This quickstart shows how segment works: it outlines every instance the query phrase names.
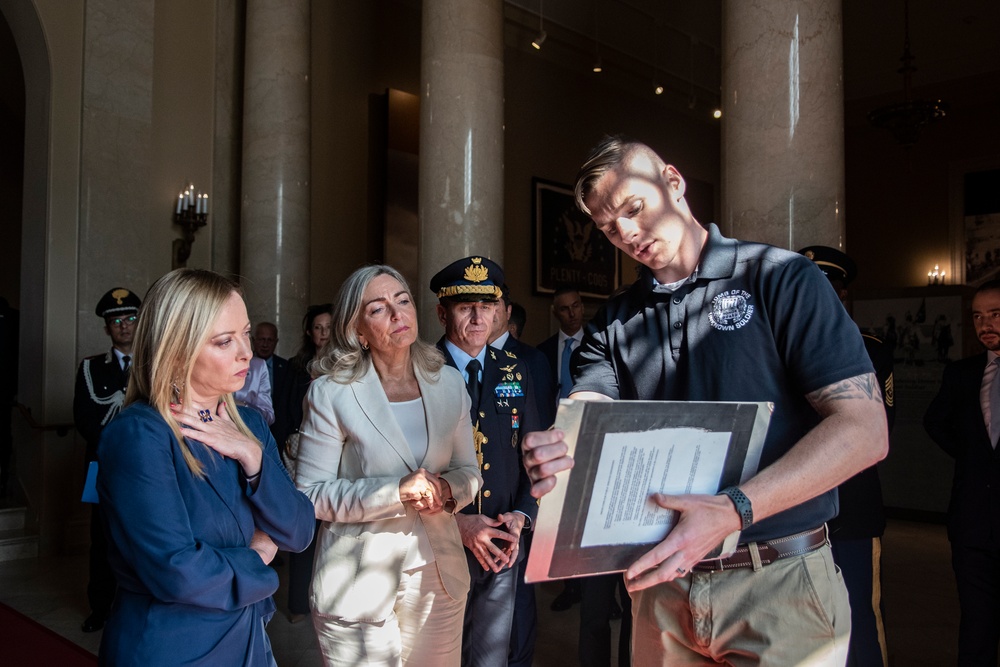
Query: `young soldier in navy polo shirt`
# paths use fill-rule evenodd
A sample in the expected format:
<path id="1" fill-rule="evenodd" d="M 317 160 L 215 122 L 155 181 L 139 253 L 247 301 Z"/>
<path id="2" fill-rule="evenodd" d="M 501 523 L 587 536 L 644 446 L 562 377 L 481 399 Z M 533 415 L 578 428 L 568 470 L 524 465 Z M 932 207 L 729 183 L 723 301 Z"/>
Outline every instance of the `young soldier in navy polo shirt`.
<path id="1" fill-rule="evenodd" d="M 636 284 L 607 304 L 590 323 L 575 361 L 573 399 L 632 400 L 772 401 L 775 405 L 757 476 L 718 495 L 653 496 L 658 505 L 679 511 L 678 524 L 666 539 L 632 565 L 624 574 L 633 600 L 633 665 L 700 664 L 706 659 L 772 665 L 844 665 L 851 622 L 847 593 L 833 563 L 824 523 L 837 514 L 836 485 L 884 457 L 888 448 L 886 423 L 878 384 L 858 331 L 817 268 L 801 255 L 765 245 L 724 238 L 715 225 L 702 226 L 692 215 L 685 200 L 685 182 L 680 173 L 644 144 L 613 137 L 603 140 L 583 166 L 576 185 L 577 204 L 612 243 L 646 267 Z M 555 473 L 573 466 L 559 430 L 529 434 L 522 445 L 535 497 L 541 497 L 555 486 Z M 725 562 L 701 560 L 733 530 L 742 530 L 738 552 Z"/>

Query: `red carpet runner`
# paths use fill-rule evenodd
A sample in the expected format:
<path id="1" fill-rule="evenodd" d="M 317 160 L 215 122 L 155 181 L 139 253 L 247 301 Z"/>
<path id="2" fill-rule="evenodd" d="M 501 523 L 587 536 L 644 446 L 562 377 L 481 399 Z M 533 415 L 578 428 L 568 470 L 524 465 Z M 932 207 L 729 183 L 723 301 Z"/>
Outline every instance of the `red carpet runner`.
<path id="1" fill-rule="evenodd" d="M 13 667 L 80 667 L 97 665 L 97 658 L 88 651 L 24 615 L 0 603 L 0 652 L 3 664 Z"/>

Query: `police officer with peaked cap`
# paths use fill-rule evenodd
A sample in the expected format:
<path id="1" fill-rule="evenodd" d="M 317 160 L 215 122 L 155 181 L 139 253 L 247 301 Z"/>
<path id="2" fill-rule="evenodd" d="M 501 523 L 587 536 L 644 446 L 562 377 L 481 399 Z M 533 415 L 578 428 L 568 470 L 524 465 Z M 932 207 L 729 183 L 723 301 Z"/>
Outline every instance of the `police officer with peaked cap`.
<path id="1" fill-rule="evenodd" d="M 139 297 L 127 288 L 117 287 L 106 292 L 96 305 L 95 314 L 104 321 L 104 329 L 111 340 L 111 349 L 105 353 L 85 358 L 80 364 L 76 377 L 73 406 L 74 421 L 77 430 L 86 442 L 86 462 L 96 461 L 98 443 L 103 429 L 120 410 L 125 396 L 135 324 L 141 304 Z M 92 632 L 102 629 L 115 594 L 116 582 L 107 560 L 107 543 L 99 504 L 92 507 L 90 531 L 91 537 L 88 594 L 91 612 L 82 625 L 83 632 Z"/>

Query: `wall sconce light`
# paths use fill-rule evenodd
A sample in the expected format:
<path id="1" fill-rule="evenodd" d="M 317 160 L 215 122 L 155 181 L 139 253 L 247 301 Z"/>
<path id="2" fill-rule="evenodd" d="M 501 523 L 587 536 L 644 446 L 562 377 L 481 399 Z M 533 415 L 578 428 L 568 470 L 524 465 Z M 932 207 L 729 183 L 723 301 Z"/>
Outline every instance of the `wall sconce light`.
<path id="1" fill-rule="evenodd" d="M 174 223 L 180 226 L 183 231 L 183 237 L 173 240 L 172 269 L 184 267 L 191 254 L 196 231 L 207 224 L 208 193 L 196 192 L 193 184 L 189 184 L 178 196 L 174 214 Z"/>
<path id="2" fill-rule="evenodd" d="M 716 108 L 715 110 L 714 108 L 713 115 L 712 113 L 714 119 L 721 119 L 722 115 L 722 111 L 720 108 Z"/>
<path id="3" fill-rule="evenodd" d="M 928 272 L 928 285 L 945 285 L 946 272 L 939 269 L 939 265 L 936 264 L 933 270 Z"/>

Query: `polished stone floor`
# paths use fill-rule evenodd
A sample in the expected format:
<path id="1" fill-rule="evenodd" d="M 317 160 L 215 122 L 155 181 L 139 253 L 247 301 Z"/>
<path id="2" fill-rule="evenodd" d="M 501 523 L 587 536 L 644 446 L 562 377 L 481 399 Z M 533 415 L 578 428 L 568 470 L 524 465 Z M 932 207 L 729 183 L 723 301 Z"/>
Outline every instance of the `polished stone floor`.
<path id="1" fill-rule="evenodd" d="M 883 579 L 890 664 L 896 667 L 938 667 L 956 664 L 958 609 L 946 535 L 942 525 L 892 520 L 883 542 Z M 20 611 L 96 654 L 101 633 L 84 634 L 79 627 L 87 612 L 85 592 L 86 574 L 86 555 L 78 554 L 72 556 L 13 561 L 0 564 L 0 601 Z M 578 607 L 559 613 L 549 611 L 550 600 L 561 590 L 561 584 L 545 584 L 539 588 L 539 634 L 534 665 L 541 667 L 560 667 L 576 664 L 576 639 L 578 632 Z M 310 667 L 321 664 L 310 624 L 306 621 L 292 624 L 279 612 L 268 627 L 278 663 L 281 667 Z M 284 589 L 277 595 L 279 608 L 284 608 Z M 284 566 L 278 568 L 283 581 L 288 569 Z"/>

